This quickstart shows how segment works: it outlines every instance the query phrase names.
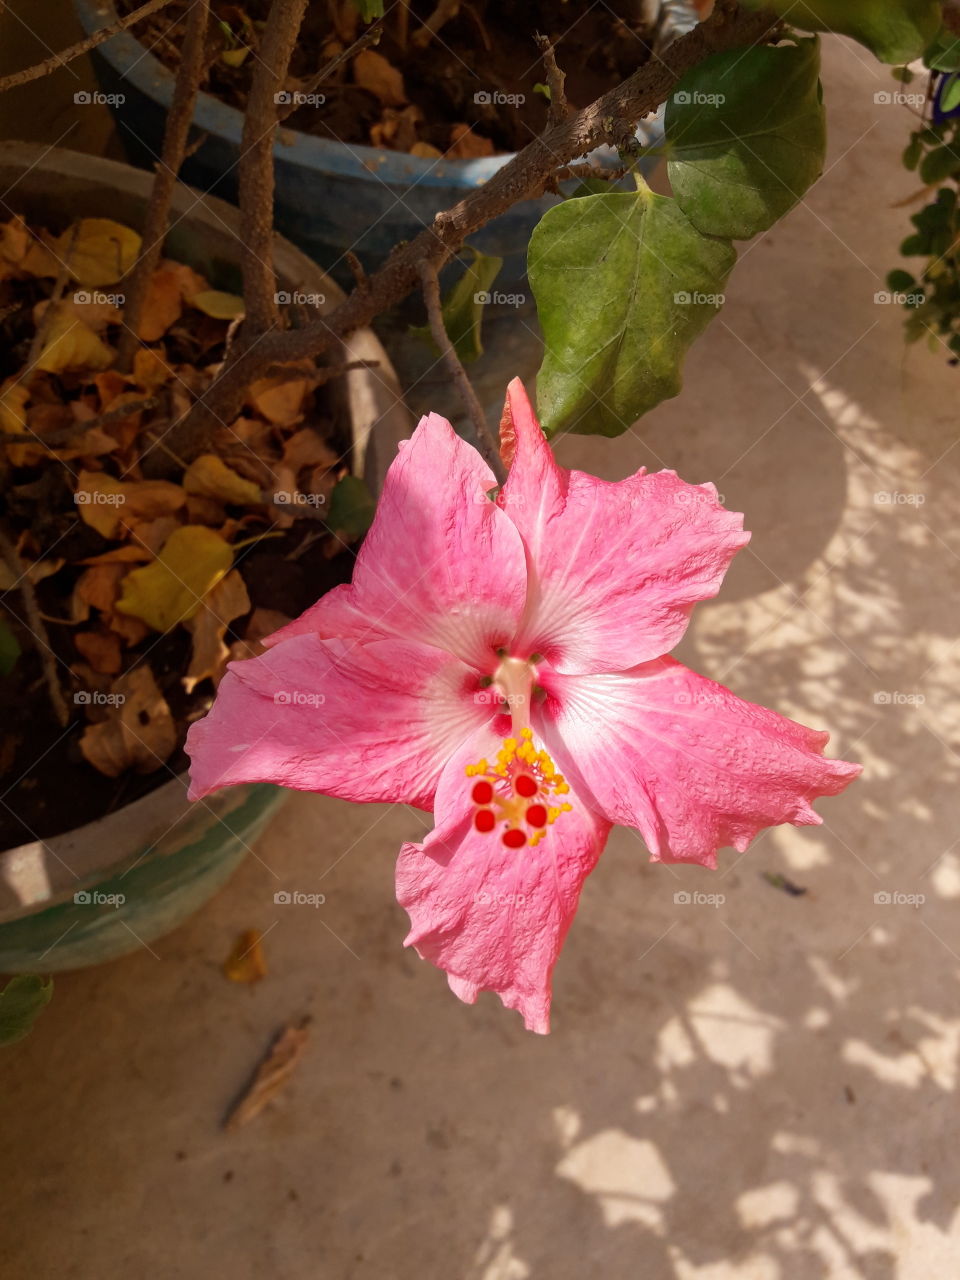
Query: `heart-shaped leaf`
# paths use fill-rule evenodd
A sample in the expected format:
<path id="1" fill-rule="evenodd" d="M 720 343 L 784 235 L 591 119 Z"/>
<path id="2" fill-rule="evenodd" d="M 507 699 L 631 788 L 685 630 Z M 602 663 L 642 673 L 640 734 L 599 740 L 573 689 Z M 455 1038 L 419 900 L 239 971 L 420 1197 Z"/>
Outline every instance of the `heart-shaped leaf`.
<path id="1" fill-rule="evenodd" d="M 723 303 L 722 287 L 737 257 L 731 242 L 701 235 L 684 216 L 674 200 L 643 190 L 633 193 L 613 192 L 566 201 L 548 210 L 532 234 L 528 252 L 528 271 L 547 348 L 537 381 L 539 417 L 548 435 L 563 430 L 617 436 L 662 400 L 678 394 L 681 384 L 681 363 L 686 350 Z"/>
<path id="2" fill-rule="evenodd" d="M 819 40 L 815 37 L 792 45 L 733 50 L 712 56 L 684 77 L 667 106 L 665 119 L 669 181 L 680 208 L 702 233 L 744 240 L 768 228 L 795 205 L 822 171 L 826 138 L 824 114 L 819 83 Z"/>

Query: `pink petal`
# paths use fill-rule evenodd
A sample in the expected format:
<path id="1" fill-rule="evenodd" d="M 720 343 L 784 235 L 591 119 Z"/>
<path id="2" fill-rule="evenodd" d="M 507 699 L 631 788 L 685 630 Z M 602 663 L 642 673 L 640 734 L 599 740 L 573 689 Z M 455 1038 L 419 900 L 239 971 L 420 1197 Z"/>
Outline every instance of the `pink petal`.
<path id="1" fill-rule="evenodd" d="M 578 471 L 568 471 L 556 463 L 518 378 L 508 387 L 509 416 L 516 439 L 515 460 L 498 501 L 520 531 L 529 554 L 530 598 L 515 652 L 541 652 L 559 671 L 582 673 L 623 670 L 666 653 L 681 639 L 694 603 L 717 594 L 730 559 L 750 538 L 742 529 L 742 515 L 724 510 L 712 485 L 689 485 L 669 470 L 647 475 L 643 471 L 614 484 Z"/>
<path id="2" fill-rule="evenodd" d="M 477 451 L 458 437 L 447 421 L 433 413 L 423 418 L 410 441 L 403 442 L 386 478 L 373 524 L 358 554 L 352 583 L 332 590 L 296 620 L 271 637 L 270 644 L 303 633 L 367 640 L 394 634 L 445 649 L 477 667 L 487 668 L 492 650 L 509 643 L 522 612 L 527 589 L 523 545 L 512 523 L 486 496 L 497 480 Z"/>
<path id="3" fill-rule="evenodd" d="M 285 640 L 259 657 L 230 664 L 209 714 L 190 729 L 186 748 L 192 757 L 190 798 L 196 799 L 224 786 L 252 782 L 267 782 L 362 802 L 400 802 L 430 809 L 443 762 L 490 716 L 490 707 L 478 706 L 473 697 L 477 677 L 463 663 L 440 650 L 410 642 L 383 639 L 366 645 L 322 640 L 313 634 Z"/>
<path id="4" fill-rule="evenodd" d="M 495 990 L 506 1007 L 519 1010 L 529 1031 L 548 1033 L 552 970 L 577 906 L 581 885 L 594 866 L 606 840 L 609 824 L 589 810 L 574 792 L 562 797 L 574 807 L 556 820 L 536 847 L 506 849 L 496 831 L 482 835 L 473 828 L 472 780 L 465 776 L 465 765 L 495 754 L 501 741 L 485 728 L 451 759 L 440 779 L 436 800 L 437 827 L 422 844 L 404 844 L 397 863 L 397 898 L 411 918 L 411 930 L 404 943 L 415 946 L 420 956 L 447 971 L 450 987 L 460 999 L 473 1004 L 480 990 Z"/>
<path id="5" fill-rule="evenodd" d="M 655 861 L 694 861 L 715 868 L 717 848 L 731 845 L 742 852 L 761 829 L 782 823 L 819 824 L 822 820 L 810 805 L 817 796 L 839 794 L 861 771 L 861 766 L 822 757 L 828 736 L 739 698 L 724 687 L 693 672 L 668 657 L 627 672 L 610 675 L 572 676 L 541 674 L 549 695 L 543 711 L 543 731 L 547 746 L 563 773 L 584 779 L 592 803 L 612 821 L 639 828 Z"/>

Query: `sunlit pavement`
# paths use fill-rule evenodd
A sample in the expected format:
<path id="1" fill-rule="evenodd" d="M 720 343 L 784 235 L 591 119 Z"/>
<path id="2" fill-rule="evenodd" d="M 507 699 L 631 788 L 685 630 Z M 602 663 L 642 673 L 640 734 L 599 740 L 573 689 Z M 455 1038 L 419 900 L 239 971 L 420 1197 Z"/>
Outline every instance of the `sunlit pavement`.
<path id="1" fill-rule="evenodd" d="M 700 607 L 678 657 L 741 694 L 832 733 L 831 752 L 863 762 L 866 774 L 843 797 L 818 802 L 823 827 L 768 831 L 745 855 L 724 851 L 719 872 L 650 866 L 639 837 L 618 828 L 592 877 L 555 976 L 554 1033 L 535 1038 L 489 994 L 473 1008 L 457 1003 L 440 974 L 400 947 L 407 919 L 393 901 L 392 862 L 402 840 L 421 837 L 429 818 L 407 808 L 355 807 L 318 797 L 294 797 L 226 890 L 185 928 L 122 962 L 58 978 L 56 997 L 29 1040 L 3 1055 L 2 1273 L 14 1280 L 56 1277 L 269 1280 L 807 1280 L 927 1280 L 956 1274 L 960 1226 L 954 1094 L 958 1055 L 957 654 L 960 500 L 956 405 L 960 374 L 941 356 L 902 347 L 900 308 L 878 301 L 910 211 L 890 207 L 917 185 L 897 164 L 911 124 L 905 109 L 873 100 L 893 82 L 858 46 L 832 39 L 826 46 L 830 147 L 826 176 L 784 223 L 742 250 L 721 315 L 694 350 L 683 393 L 620 441 L 564 440 L 560 459 L 615 479 L 643 464 L 715 484 L 753 532 L 718 601 Z M 219 1121 L 279 1025 L 307 1013 L 313 1017 L 310 1048 L 284 1094 L 247 1129 L 224 1135 Z M 242 928 L 261 929 L 270 975 L 254 989 L 227 983 L 219 968 Z M 322 907 L 275 903 L 276 892 L 324 894 Z M 807 889 L 795 897 L 763 878 L 767 872 Z"/>

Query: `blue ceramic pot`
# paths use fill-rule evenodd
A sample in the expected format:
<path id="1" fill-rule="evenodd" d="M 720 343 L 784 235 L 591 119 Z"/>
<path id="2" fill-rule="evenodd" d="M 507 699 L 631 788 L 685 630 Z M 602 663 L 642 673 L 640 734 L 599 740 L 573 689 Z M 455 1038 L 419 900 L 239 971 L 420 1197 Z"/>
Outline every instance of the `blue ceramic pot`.
<path id="1" fill-rule="evenodd" d="M 470 160 L 440 161 L 371 147 L 341 143 L 281 128 L 275 148 L 275 227 L 339 279 L 346 276 L 344 253 L 353 249 L 368 268 L 380 265 L 397 242 L 410 239 L 441 211 L 456 204 L 472 189 L 485 183 L 513 157 L 509 154 Z M 91 53 L 103 92 L 124 97 L 113 109 L 118 130 L 131 163 L 152 168 L 160 151 L 166 113 L 173 98 L 174 76 L 127 31 L 103 43 Z M 200 93 L 194 115 L 194 126 L 208 137 L 183 166 L 184 181 L 235 202 L 237 162 L 242 131 L 242 114 L 211 95 Z M 478 250 L 505 259 L 496 287 L 508 291 L 524 282 L 527 244 L 534 226 L 558 197 L 549 196 L 519 203 L 470 238 Z M 117 20 L 113 0 L 73 0 L 80 20 L 88 34 Z M 662 6 L 669 38 L 696 24 L 697 14 L 687 0 L 672 0 Z M 656 143 L 663 134 L 660 115 L 641 126 L 643 144 Z"/>

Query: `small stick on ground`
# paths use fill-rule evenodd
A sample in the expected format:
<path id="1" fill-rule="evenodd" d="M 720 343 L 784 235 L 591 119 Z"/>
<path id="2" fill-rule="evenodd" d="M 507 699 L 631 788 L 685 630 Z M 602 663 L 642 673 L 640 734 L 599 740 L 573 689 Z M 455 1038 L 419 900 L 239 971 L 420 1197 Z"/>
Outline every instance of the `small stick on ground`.
<path id="1" fill-rule="evenodd" d="M 327 62 L 298 92 L 305 94 L 312 94 L 323 84 L 332 78 L 341 67 L 345 65 L 360 52 L 372 44 L 378 43 L 383 29 L 383 19 L 379 18 L 351 44 Z M 280 123 L 299 107 L 295 95 L 291 94 L 290 101 L 283 105 L 279 111 L 278 116 Z"/>
<path id="2" fill-rule="evenodd" d="M 463 366 L 448 335 L 443 321 L 438 272 L 432 261 L 424 259 L 419 265 L 423 296 L 425 301 L 431 333 L 434 341 L 441 353 L 474 428 L 480 451 L 496 476 L 498 484 L 502 485 L 506 479 L 506 471 L 500 455 L 498 446 L 486 422 L 482 407 Z"/>
<path id="3" fill-rule="evenodd" d="M 27 568 L 21 560 L 13 540 L 4 528 L 0 528 L 0 553 L 15 578 L 16 587 L 21 593 L 27 616 L 27 623 L 35 642 L 41 661 L 43 673 L 53 711 L 59 724 L 64 728 L 69 723 L 70 714 L 58 680 L 55 655 L 52 649 L 37 599 L 34 585 L 29 579 Z"/>
<path id="4" fill-rule="evenodd" d="M 136 413 L 156 407 L 160 402 L 156 396 L 149 396 L 126 402 L 89 419 L 76 421 L 67 427 L 52 431 L 42 436 L 34 432 L 28 434 L 0 433 L 0 443 L 8 443 L 21 444 L 34 442 L 51 449 L 60 447 L 81 436 L 90 429 L 107 426 L 131 416 Z"/>
<path id="5" fill-rule="evenodd" d="M 308 0 L 273 0 L 268 16 L 260 50 L 253 74 L 244 121 L 238 170 L 241 235 L 244 247 L 242 263 L 245 319 L 240 338 L 244 345 L 278 324 L 275 275 L 273 265 L 274 141 L 279 115 L 277 99 L 285 84 L 291 57 Z"/>
<path id="6" fill-rule="evenodd" d="M 555 47 L 548 37 L 536 33 L 535 39 L 542 55 L 550 96 L 548 114 L 548 126 L 552 126 L 563 122 L 567 117 L 569 110 L 565 94 L 565 74 L 558 66 L 555 55 Z"/>
<path id="7" fill-rule="evenodd" d="M 288 1024 L 275 1038 L 269 1050 L 258 1066 L 252 1080 L 241 1096 L 231 1108 L 224 1122 L 224 1128 L 228 1131 L 234 1131 L 254 1118 L 281 1092 L 301 1059 L 307 1043 L 309 1018 L 305 1017 L 295 1024 Z"/>
<path id="8" fill-rule="evenodd" d="M 35 65 L 0 78 L 0 93 L 49 74 L 168 5 L 172 0 L 149 0 L 145 4 L 116 22 L 101 29 L 66 49 Z"/>
<path id="9" fill-rule="evenodd" d="M 204 50 L 210 0 L 193 0 L 188 16 L 172 103 L 167 117 L 161 155 L 157 166 L 142 233 L 141 253 L 131 272 L 124 318 L 125 326 L 119 342 L 117 367 L 120 372 L 128 372 L 139 344 L 138 332 L 153 273 L 159 261 L 169 221 L 169 213 L 179 171 L 183 161 L 200 81 L 204 67 Z"/>

